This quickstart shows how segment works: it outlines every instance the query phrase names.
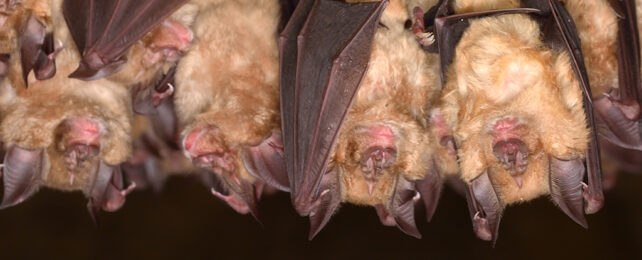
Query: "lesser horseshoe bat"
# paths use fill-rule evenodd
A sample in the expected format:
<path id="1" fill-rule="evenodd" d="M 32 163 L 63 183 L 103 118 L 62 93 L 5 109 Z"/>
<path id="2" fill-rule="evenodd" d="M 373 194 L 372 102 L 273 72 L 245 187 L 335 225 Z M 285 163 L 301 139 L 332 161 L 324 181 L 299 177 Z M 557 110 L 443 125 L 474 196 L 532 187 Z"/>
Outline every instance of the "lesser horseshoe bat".
<path id="1" fill-rule="evenodd" d="M 495 241 L 502 212 L 506 205 L 522 202 L 550 193 L 553 200 L 565 213 L 582 226 L 587 227 L 584 213 L 594 213 L 601 207 L 602 201 L 597 144 L 592 130 L 587 128 L 587 121 L 593 121 L 589 110 L 583 108 L 584 102 L 590 102 L 590 90 L 584 79 L 585 75 L 572 22 L 557 1 L 536 2 L 533 8 L 517 11 L 542 15 L 550 12 L 550 19 L 543 22 L 524 14 L 502 14 L 474 19 L 456 19 L 468 23 L 468 27 L 460 27 L 463 33 L 454 50 L 451 64 L 445 69 L 445 84 L 440 111 L 451 128 L 458 153 L 461 178 L 469 184 L 468 197 L 475 234 L 482 239 Z M 446 2 L 441 7 L 453 9 L 456 14 L 484 11 L 496 8 L 520 8 L 519 1 L 461 1 Z M 590 156 L 587 160 L 589 185 L 583 183 L 585 170 L 584 161 L 585 155 Z M 557 33 L 563 41 L 550 40 Z M 523 1 L 522 5 L 534 4 L 530 1 Z M 566 45 L 566 49 L 554 46 Z"/>
<path id="2" fill-rule="evenodd" d="M 434 210 L 441 186 L 439 163 L 441 159 L 435 153 L 430 129 L 430 109 L 439 91 L 438 62 L 436 56 L 424 52 L 414 40 L 412 32 L 404 27 L 409 14 L 406 1 L 362 3 L 346 3 L 320 0 L 300 2 L 281 36 L 281 111 L 283 119 L 284 144 L 293 203 L 299 214 L 310 217 L 311 225 L 309 237 L 313 238 L 329 220 L 342 202 L 375 207 L 383 224 L 396 226 L 409 235 L 420 237 L 414 218 L 414 203 L 423 196 L 427 207 L 429 220 Z"/>
<path id="3" fill-rule="evenodd" d="M 41 186 L 67 191 L 80 190 L 89 198 L 88 206 L 93 217 L 101 209 L 112 211 L 121 208 L 126 194 L 134 188 L 133 183 L 126 188 L 119 165 L 131 155 L 131 96 L 128 87 L 153 77 L 142 78 L 138 77 L 122 80 L 126 75 L 140 74 L 133 72 L 144 60 L 137 53 L 152 48 L 153 44 L 164 44 L 166 40 L 152 39 L 143 43 L 142 47 L 125 53 L 124 57 L 129 60 L 121 71 L 108 79 L 85 81 L 68 78 L 80 61 L 83 54 L 73 46 L 80 46 L 77 39 L 85 34 L 102 34 L 102 29 L 90 26 L 78 28 L 65 23 L 71 19 L 63 16 L 63 9 L 73 7 L 74 1 L 37 1 L 47 8 L 39 9 L 43 14 L 27 8 L 27 24 L 18 28 L 10 55 L 7 79 L 2 82 L 2 122 L 0 126 L 0 133 L 7 152 L 4 161 L 3 177 L 4 185 L 3 208 L 15 205 L 28 198 Z M 86 12 L 108 21 L 111 16 L 103 14 L 100 8 L 88 8 L 74 13 Z M 180 41 L 167 44 L 166 48 L 178 48 L 184 45 L 184 37 Z M 47 43 L 47 38 L 57 40 L 56 48 L 51 53 Z M 159 74 L 160 67 L 154 71 L 146 71 L 150 76 Z M 83 18 L 71 18 L 80 25 Z M 39 41 L 45 31 L 45 41 Z M 38 77 L 42 71 L 46 77 Z M 160 65 L 166 60 L 158 59 Z M 28 54 L 29 49 L 37 51 Z M 162 30 L 164 24 L 156 30 Z M 130 38 L 134 43 L 138 39 Z"/>
<path id="4" fill-rule="evenodd" d="M 255 1 L 242 0 L 213 2 L 202 8 L 193 25 L 194 41 L 189 51 L 179 62 L 176 73 L 176 90 L 174 98 L 178 119 L 183 128 L 181 132 L 181 144 L 186 156 L 198 167 L 208 170 L 211 178 L 218 178 L 223 187 L 211 189 L 213 194 L 224 201 L 239 213 L 250 213 L 258 219 L 257 201 L 265 182 L 282 190 L 289 190 L 284 171 L 281 138 L 279 130 L 278 66 L 277 29 L 280 17 L 278 1 L 266 0 Z M 263 178 L 273 174 L 282 178 Z"/>

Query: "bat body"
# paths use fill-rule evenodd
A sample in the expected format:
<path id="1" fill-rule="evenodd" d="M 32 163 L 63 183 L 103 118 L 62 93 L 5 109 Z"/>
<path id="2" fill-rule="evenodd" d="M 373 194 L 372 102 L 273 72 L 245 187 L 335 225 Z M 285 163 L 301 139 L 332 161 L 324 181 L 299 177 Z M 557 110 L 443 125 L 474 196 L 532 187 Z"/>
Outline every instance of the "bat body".
<path id="1" fill-rule="evenodd" d="M 301 1 L 281 36 L 281 87 L 284 142 L 294 206 L 301 215 L 311 217 L 310 238 L 314 237 L 329 220 L 342 202 L 375 207 L 383 224 L 396 226 L 409 235 L 420 237 L 415 225 L 414 204 L 421 197 L 428 198 L 428 219 L 432 216 L 441 184 L 430 124 L 430 110 L 439 90 L 437 57 L 423 51 L 414 40 L 412 32 L 403 27 L 409 15 L 406 1 L 380 2 L 351 4 L 329 1 Z M 345 11 L 336 20 L 328 19 L 333 13 Z"/>
<path id="2" fill-rule="evenodd" d="M 506 14 L 470 20 L 457 45 L 452 63 L 448 67 L 441 111 L 447 123 L 452 129 L 458 152 L 461 178 L 469 184 L 468 198 L 475 232 L 482 239 L 495 241 L 502 212 L 505 206 L 530 200 L 549 193 L 557 205 L 576 222 L 587 227 L 584 212 L 592 213 L 601 207 L 601 202 L 591 197 L 593 189 L 583 183 L 585 169 L 583 160 L 589 149 L 590 131 L 587 127 L 587 117 L 583 109 L 582 91 L 578 83 L 568 52 L 551 49 L 542 41 L 540 25 L 528 15 L 516 14 Z M 456 13 L 487 10 L 491 8 L 519 7 L 519 1 L 454 1 L 452 6 Z"/>
<path id="3" fill-rule="evenodd" d="M 629 172 L 639 172 L 639 162 L 640 154 L 638 125 L 639 103 L 638 98 L 640 91 L 639 73 L 634 73 L 639 69 L 639 41 L 640 15 L 642 15 L 642 1 L 581 1 L 565 1 L 571 15 L 576 22 L 584 53 L 585 61 L 594 99 L 595 107 L 599 119 L 602 149 L 607 167 L 604 178 L 605 188 L 613 187 L 618 169 L 622 169 Z"/>
<path id="4" fill-rule="evenodd" d="M 181 144 L 186 154 L 196 166 L 208 170 L 212 178 L 219 178 L 225 189 L 213 189 L 213 193 L 241 213 L 250 213 L 258 218 L 257 201 L 262 183 L 266 182 L 287 190 L 287 183 L 281 184 L 260 178 L 263 172 L 270 169 L 271 162 L 275 162 L 278 171 L 285 179 L 285 170 L 280 165 L 281 149 L 279 129 L 278 67 L 277 30 L 280 16 L 278 2 L 263 0 L 259 1 L 231 1 L 215 2 L 202 9 L 192 27 L 195 39 L 188 53 L 181 60 L 177 68 L 175 102 L 179 123 L 184 126 L 181 135 Z M 264 161 L 264 156 L 277 159 Z"/>
<path id="5" fill-rule="evenodd" d="M 4 162 L 3 179 L 5 187 L 2 207 L 9 207 L 19 203 L 31 196 L 39 187 L 47 187 L 67 191 L 81 190 L 89 199 L 88 207 L 94 217 L 100 209 L 114 211 L 122 206 L 126 195 L 135 187 L 133 183 L 126 188 L 120 166 L 131 155 L 132 109 L 131 86 L 144 83 L 161 74 L 163 59 L 159 59 L 159 65 L 142 73 L 134 71 L 140 66 L 126 65 L 113 78 L 84 81 L 68 78 L 82 58 L 71 36 L 86 33 L 93 28 L 68 28 L 67 17 L 63 16 L 66 1 L 36 1 L 44 7 L 43 15 L 29 15 L 26 29 L 17 31 L 13 49 L 9 56 L 7 77 L 2 83 L 2 111 L 1 136 L 7 152 Z M 44 26 L 45 38 L 58 40 L 55 51 L 42 60 L 39 55 L 48 53 L 49 49 L 43 47 L 43 52 L 36 52 L 36 63 L 31 63 L 28 57 L 34 56 L 24 50 L 26 46 L 33 46 L 32 41 L 22 39 L 40 34 L 39 25 Z M 149 40 L 143 42 L 138 50 L 144 50 L 167 41 L 157 39 L 152 31 Z M 131 63 L 141 64 L 145 58 L 135 49 L 125 54 Z M 39 78 L 39 71 L 46 71 L 51 65 L 55 72 Z M 30 8 L 30 14 L 40 14 Z M 57 66 L 53 59 L 61 61 Z M 172 49 L 176 45 L 168 44 Z M 135 74 L 139 76 L 126 78 Z M 30 29 L 34 24 L 36 29 Z"/>

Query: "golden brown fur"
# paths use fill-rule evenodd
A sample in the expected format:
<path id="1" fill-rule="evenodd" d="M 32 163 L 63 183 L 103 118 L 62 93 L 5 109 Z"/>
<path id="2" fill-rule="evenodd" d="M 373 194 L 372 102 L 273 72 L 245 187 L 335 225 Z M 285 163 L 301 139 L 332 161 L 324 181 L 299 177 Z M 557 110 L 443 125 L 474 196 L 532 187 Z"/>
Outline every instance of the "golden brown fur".
<path id="1" fill-rule="evenodd" d="M 443 96 L 442 112 L 448 125 L 452 126 L 458 148 L 462 178 L 469 183 L 488 168 L 493 183 L 506 204 L 532 199 L 549 192 L 548 177 L 549 170 L 548 155 L 564 160 L 582 157 L 587 148 L 588 132 L 582 107 L 582 98 L 579 86 L 570 67 L 567 54 L 554 52 L 544 46 L 539 38 L 540 34 L 538 25 L 526 15 L 505 15 L 473 20 L 456 48 L 455 59 L 448 70 L 447 81 Z M 529 155 L 527 168 L 523 175 L 523 184 L 520 189 L 515 181 L 503 168 L 493 153 L 492 129 L 496 122 L 508 118 L 517 118 L 521 125 L 516 130 L 528 148 Z M 458 1 L 456 5 L 462 11 L 478 11 L 495 5 L 491 3 L 469 9 L 477 1 Z"/>
<path id="2" fill-rule="evenodd" d="M 255 1 L 247 0 L 212 2 L 198 16 L 193 27 L 195 38 L 190 50 L 180 62 L 176 78 L 177 87 L 175 98 L 177 113 L 181 123 L 186 127 L 183 131 L 183 138 L 194 129 L 213 126 L 219 130 L 220 135 L 216 137 L 220 145 L 225 146 L 234 153 L 242 146 L 259 144 L 272 130 L 279 128 L 278 95 L 278 51 L 276 38 L 277 26 L 279 19 L 279 7 L 277 1 L 267 0 Z M 238 174 L 244 179 L 254 180 L 243 168 L 239 156 L 235 156 L 237 169 L 241 169 Z"/>
<path id="3" fill-rule="evenodd" d="M 9 74 L 5 80 L 0 82 L 0 110 L 2 117 L 0 128 L 0 136 L 6 147 L 13 145 L 28 149 L 46 149 L 46 165 L 42 182 L 44 186 L 65 190 L 82 190 L 87 194 L 93 183 L 94 175 L 90 174 L 101 160 L 109 165 L 117 165 L 127 160 L 131 154 L 132 110 L 131 97 L 129 87 L 138 84 L 145 84 L 155 81 L 160 72 L 168 68 L 168 63 L 161 62 L 151 67 L 142 66 L 144 53 L 154 41 L 154 30 L 132 47 L 127 57 L 129 61 L 121 71 L 107 79 L 84 81 L 67 78 L 78 66 L 80 58 L 62 14 L 62 0 L 35 0 L 23 1 L 21 7 L 4 25 L 13 27 L 7 38 L 0 39 L 0 51 L 9 50 L 11 54 Z M 34 13 L 39 20 L 45 24 L 48 31 L 53 31 L 55 40 L 62 43 L 62 49 L 56 57 L 56 65 L 57 73 L 51 79 L 39 81 L 34 78 L 33 73 L 28 77 L 28 89 L 24 85 L 17 47 L 16 35 L 27 13 Z M 66 120 L 80 117 L 89 118 L 98 122 L 100 129 L 100 151 L 98 156 L 82 164 L 74 170 L 69 170 L 65 164 L 64 151 L 68 148 L 63 140 L 65 131 L 62 123 Z M 170 18 L 182 24 L 191 24 L 190 17 L 196 14 L 195 7 L 186 5 Z M 74 176 L 70 182 L 70 175 Z"/>
<path id="4" fill-rule="evenodd" d="M 565 5 L 570 14 L 574 19 L 582 45 L 582 50 L 592 92 L 594 98 L 602 97 L 604 93 L 608 93 L 613 88 L 618 88 L 617 38 L 618 30 L 616 13 L 611 7 L 608 1 L 604 0 L 564 0 Z"/>
<path id="5" fill-rule="evenodd" d="M 54 29 L 54 38 L 63 42 L 64 49 L 56 56 L 57 74 L 49 80 L 37 81 L 32 74 L 28 77 L 29 88 L 24 87 L 17 53 L 12 53 L 10 64 L 11 68 L 8 78 L 2 85 L 2 109 L 4 117 L 0 126 L 0 133 L 5 146 L 15 145 L 29 149 L 45 148 L 47 161 L 42 182 L 44 186 L 65 190 L 82 190 L 87 193 L 93 183 L 94 176 L 86 173 L 96 165 L 98 160 L 114 165 L 123 162 L 130 154 L 131 108 L 129 92 L 125 86 L 104 79 L 88 82 L 70 79 L 66 77 L 74 70 L 79 60 L 78 52 L 74 48 L 60 8 L 61 1 L 52 1 L 50 13 L 45 17 L 53 22 L 51 24 Z M 98 157 L 83 165 L 77 171 L 73 182 L 70 182 L 69 172 L 65 168 L 62 152 L 65 148 L 60 139 L 59 127 L 64 120 L 77 117 L 88 117 L 99 122 L 103 134 L 100 140 L 101 151 Z"/>
<path id="6" fill-rule="evenodd" d="M 393 0 L 384 11 L 380 22 L 386 27 L 380 26 L 375 34 L 371 57 L 368 70 L 341 131 L 330 166 L 340 168 L 342 188 L 343 201 L 363 205 L 388 204 L 396 179 L 399 174 L 410 180 L 422 179 L 427 172 L 433 157 L 434 144 L 428 131 L 430 110 L 439 90 L 438 59 L 436 55 L 429 54 L 421 49 L 411 31 L 404 28 L 404 23 L 409 17 L 410 10 L 414 6 L 407 2 Z M 397 154 L 395 163 L 384 170 L 384 174 L 375 185 L 373 195 L 369 194 L 367 183 L 361 171 L 362 154 L 373 141 L 365 133 L 370 127 L 385 126 L 391 129 L 394 134 L 394 144 Z"/>

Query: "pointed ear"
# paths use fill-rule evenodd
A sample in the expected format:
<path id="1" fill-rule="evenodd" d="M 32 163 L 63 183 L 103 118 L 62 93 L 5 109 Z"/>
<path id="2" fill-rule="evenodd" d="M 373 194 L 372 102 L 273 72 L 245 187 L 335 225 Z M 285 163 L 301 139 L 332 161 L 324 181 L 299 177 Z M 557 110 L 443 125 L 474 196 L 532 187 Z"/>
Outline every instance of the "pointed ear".
<path id="1" fill-rule="evenodd" d="M 415 189 L 415 182 L 409 181 L 400 174 L 399 173 L 394 191 L 391 199 L 389 208 L 396 222 L 399 229 L 405 233 L 416 238 L 420 239 L 421 235 L 416 227 L 414 207 L 418 195 Z"/>
<path id="2" fill-rule="evenodd" d="M 318 205 L 310 214 L 310 225 L 309 240 L 312 240 L 318 233 L 328 222 L 332 216 L 337 210 L 341 201 L 341 192 L 338 169 L 334 168 L 322 176 L 319 192 L 321 192 L 317 199 Z"/>
<path id="3" fill-rule="evenodd" d="M 246 148 L 241 151 L 241 157 L 247 171 L 254 177 L 262 180 L 266 183 L 282 191 L 289 192 L 289 182 L 285 164 L 285 159 L 281 134 L 279 131 L 275 131 L 262 142 L 258 145 Z"/>
<path id="4" fill-rule="evenodd" d="M 2 168 L 4 187 L 4 193 L 2 202 L 0 205 L 0 209 L 7 208 L 18 204 L 30 197 L 38 188 L 42 178 L 44 158 L 44 149 L 35 150 L 23 149 L 13 144 L 8 150 L 4 158 L 4 167 Z"/>
<path id="5" fill-rule="evenodd" d="M 441 176 L 438 171 L 437 166 L 433 159 L 428 171 L 428 172 L 424 178 L 419 180 L 415 181 L 415 186 L 417 190 L 420 194 L 425 207 L 426 215 L 426 221 L 430 222 L 433 216 L 438 204 L 443 183 Z"/>

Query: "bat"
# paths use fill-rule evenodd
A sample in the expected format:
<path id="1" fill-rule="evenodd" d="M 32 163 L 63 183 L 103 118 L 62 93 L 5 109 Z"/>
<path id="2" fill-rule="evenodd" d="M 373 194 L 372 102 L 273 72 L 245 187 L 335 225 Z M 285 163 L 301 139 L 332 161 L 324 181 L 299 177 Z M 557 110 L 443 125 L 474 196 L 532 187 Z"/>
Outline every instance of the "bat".
<path id="1" fill-rule="evenodd" d="M 640 73 L 639 34 L 637 26 L 636 2 L 632 0 L 620 1 L 597 1 L 589 3 L 583 3 L 579 1 L 565 1 L 569 7 L 570 14 L 578 20 L 578 30 L 585 33 L 580 34 L 583 49 L 587 54 L 585 58 L 590 82 L 593 89 L 594 99 L 594 108 L 597 115 L 601 137 L 618 146 L 628 149 L 641 150 L 642 140 L 639 133 L 638 124 L 640 116 Z M 585 12 L 590 12 L 596 14 L 592 17 L 580 17 Z M 609 29 L 608 33 L 604 31 L 597 32 L 601 29 Z M 590 37 L 589 34 L 594 34 L 595 38 Z"/>
<path id="2" fill-rule="evenodd" d="M 126 195 L 135 188 L 135 183 L 126 183 L 119 165 L 127 160 L 131 153 L 132 111 L 130 86 L 141 82 L 121 82 L 124 77 L 114 74 L 115 78 L 84 81 L 68 78 L 80 60 L 71 35 L 76 37 L 91 33 L 102 34 L 102 31 L 70 26 L 71 33 L 66 24 L 70 17 L 64 17 L 63 10 L 70 3 L 62 1 L 55 1 L 47 5 L 42 20 L 50 22 L 51 35 L 62 43 L 55 58 L 63 64 L 54 64 L 56 73 L 46 80 L 37 80 L 37 72 L 27 78 L 29 89 L 24 88 L 23 80 L 25 61 L 20 48 L 15 47 L 9 56 L 8 80 L 2 81 L 3 89 L 14 89 L 3 93 L 5 102 L 1 106 L 3 117 L 0 133 L 6 150 L 3 173 L 4 195 L 0 208 L 6 208 L 20 203 L 35 193 L 39 187 L 46 187 L 67 191 L 81 190 L 89 199 L 88 207 L 94 219 L 100 210 L 115 211 L 123 205 Z M 128 57 L 133 64 L 143 62 L 141 57 L 128 52 Z M 132 74 L 127 63 L 119 73 L 123 75 Z M 156 40 L 152 32 L 151 39 L 145 43 L 151 45 L 165 42 Z M 83 9 L 92 15 L 103 16 L 98 10 Z M 22 35 L 16 35 L 15 45 L 19 47 Z M 82 20 L 73 20 L 78 24 L 84 24 Z M 108 24 L 114 20 L 105 20 Z"/>
<path id="3" fill-rule="evenodd" d="M 349 3 L 321 0 L 317 1 L 300 1 L 280 37 L 281 107 L 284 146 L 293 205 L 300 215 L 310 217 L 310 240 L 324 227 L 342 202 L 374 206 L 383 225 L 396 226 L 410 236 L 420 237 L 414 218 L 414 205 L 420 198 L 424 199 L 429 220 L 434 211 L 441 186 L 441 177 L 431 139 L 429 112 L 431 105 L 438 97 L 438 72 L 437 57 L 424 52 L 414 40 L 412 32 L 403 27 L 409 15 L 404 1 L 382 1 L 366 3 Z"/>
<path id="4" fill-rule="evenodd" d="M 68 76 L 84 80 L 96 79 L 110 75 L 120 70 L 126 62 L 126 52 L 132 45 L 181 6 L 187 2 L 186 0 L 175 1 L 159 0 L 136 1 L 122 0 L 92 0 L 88 1 L 80 0 L 66 0 L 63 4 L 63 10 L 65 18 L 77 47 L 81 51 L 82 57 L 78 69 Z M 76 10 L 87 10 L 80 13 Z"/>
<path id="5" fill-rule="evenodd" d="M 445 84 L 440 110 L 451 129 L 460 164 L 460 176 L 468 185 L 467 196 L 474 232 L 480 238 L 495 243 L 502 213 L 506 205 L 526 201 L 549 193 L 555 204 L 578 224 L 588 227 L 584 214 L 596 213 L 603 205 L 599 153 L 591 106 L 591 93 L 575 28 L 569 15 L 558 1 L 521 1 L 521 9 L 517 3 L 492 1 L 480 2 L 459 0 L 461 1 L 444 1 L 435 14 L 434 29 L 442 66 L 442 74 Z M 584 183 L 584 171 L 588 172 L 588 184 Z M 496 8 L 510 8 L 501 10 L 488 11 Z"/>
<path id="6" fill-rule="evenodd" d="M 639 62 L 639 34 L 638 21 L 640 2 L 628 1 L 593 1 L 585 3 L 581 1 L 564 1 L 570 13 L 576 22 L 578 29 L 589 79 L 591 85 L 601 142 L 602 151 L 609 166 L 604 176 L 605 189 L 613 186 L 618 168 L 622 168 L 628 171 L 637 172 L 640 147 L 640 139 L 638 126 L 639 116 L 639 95 L 640 91 Z M 584 13 L 592 13 L 589 17 Z"/>
<path id="7" fill-rule="evenodd" d="M 278 62 L 278 52 L 276 37 L 280 15 L 279 4 L 275 1 L 244 1 L 224 1 L 203 6 L 192 26 L 195 39 L 190 49 L 177 65 L 175 78 L 176 86 L 174 101 L 179 123 L 183 128 L 180 135 L 181 146 L 186 156 L 198 167 L 207 171 L 209 179 L 218 183 L 212 186 L 212 193 L 241 214 L 251 213 L 258 221 L 259 215 L 257 202 L 264 183 L 286 191 L 289 186 L 284 168 L 281 138 L 279 131 Z"/>

